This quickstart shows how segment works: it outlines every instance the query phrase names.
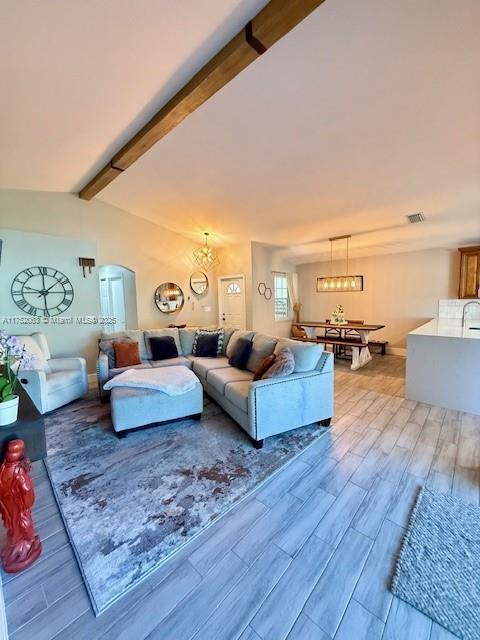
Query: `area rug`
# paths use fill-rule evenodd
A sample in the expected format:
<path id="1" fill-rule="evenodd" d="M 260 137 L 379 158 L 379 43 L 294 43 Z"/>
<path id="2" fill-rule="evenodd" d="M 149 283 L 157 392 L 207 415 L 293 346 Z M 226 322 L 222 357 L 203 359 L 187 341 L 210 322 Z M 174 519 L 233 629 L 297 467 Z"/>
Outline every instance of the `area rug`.
<path id="1" fill-rule="evenodd" d="M 201 421 L 187 419 L 132 433 L 120 441 L 112 431 L 109 407 L 95 399 L 78 402 L 57 411 L 45 419 L 48 451 L 47 469 L 96 614 L 100 613 L 221 516 L 321 436 L 325 430 L 314 425 L 267 439 L 263 450 L 256 450 L 243 430 L 213 402 L 207 402 Z"/>
<path id="2" fill-rule="evenodd" d="M 401 550 L 392 584 L 392 593 L 415 607 L 459 637 L 465 640 L 479 640 L 480 630 L 480 509 L 449 495 L 422 489 L 419 494 Z"/>

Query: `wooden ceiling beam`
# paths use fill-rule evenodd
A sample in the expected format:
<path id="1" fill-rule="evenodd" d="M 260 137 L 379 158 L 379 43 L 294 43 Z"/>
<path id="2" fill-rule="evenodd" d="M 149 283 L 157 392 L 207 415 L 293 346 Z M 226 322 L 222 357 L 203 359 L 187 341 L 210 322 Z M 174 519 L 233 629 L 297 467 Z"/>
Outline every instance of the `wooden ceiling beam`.
<path id="1" fill-rule="evenodd" d="M 290 31 L 314 10 L 326 0 L 272 0 L 168 102 L 162 107 L 144 127 L 126 143 L 107 165 L 92 178 L 79 192 L 79 197 L 89 201 L 182 121 Z"/>

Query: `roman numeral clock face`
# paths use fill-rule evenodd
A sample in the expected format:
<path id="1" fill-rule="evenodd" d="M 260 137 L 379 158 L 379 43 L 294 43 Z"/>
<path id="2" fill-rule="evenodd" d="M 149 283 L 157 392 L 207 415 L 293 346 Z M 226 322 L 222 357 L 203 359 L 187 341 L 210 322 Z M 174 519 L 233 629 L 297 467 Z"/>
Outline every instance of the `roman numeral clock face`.
<path id="1" fill-rule="evenodd" d="M 22 271 L 14 278 L 11 288 L 11 294 L 15 303 L 24 313 L 34 316 L 52 316 L 61 314 L 69 308 L 73 300 L 74 294 L 71 282 L 63 273 L 51 267 L 35 266 Z"/>

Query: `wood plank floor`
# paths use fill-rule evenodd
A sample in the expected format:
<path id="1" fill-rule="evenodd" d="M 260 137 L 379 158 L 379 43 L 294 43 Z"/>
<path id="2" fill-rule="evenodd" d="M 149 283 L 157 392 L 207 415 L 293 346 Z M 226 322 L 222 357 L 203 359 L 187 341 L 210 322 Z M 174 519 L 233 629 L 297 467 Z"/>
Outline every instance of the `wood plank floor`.
<path id="1" fill-rule="evenodd" d="M 240 505 L 98 618 L 94 617 L 83 582 L 61 520 L 42 464 L 34 466 L 37 495 L 34 518 L 45 548 L 41 559 L 29 570 L 16 576 L 3 576 L 10 636 L 14 640 L 80 639 L 243 640 L 362 640 L 448 640 L 455 637 L 408 605 L 392 596 L 388 588 L 394 562 L 418 487 L 424 485 L 456 495 L 473 504 L 479 504 L 480 418 L 404 400 L 404 359 L 392 356 L 377 357 L 364 369 L 352 373 L 343 362 L 336 366 L 335 420 L 330 432 Z"/>

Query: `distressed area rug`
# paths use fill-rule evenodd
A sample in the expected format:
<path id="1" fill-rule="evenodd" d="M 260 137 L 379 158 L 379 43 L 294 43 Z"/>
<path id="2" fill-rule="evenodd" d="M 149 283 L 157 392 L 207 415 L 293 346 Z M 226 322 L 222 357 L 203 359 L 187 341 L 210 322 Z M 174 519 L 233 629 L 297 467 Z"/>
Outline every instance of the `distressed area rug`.
<path id="1" fill-rule="evenodd" d="M 400 554 L 392 584 L 392 590 L 395 595 L 409 603 L 464 640 L 479 640 L 480 630 L 480 509 L 457 498 L 422 488 L 417 499 Z"/>
<path id="2" fill-rule="evenodd" d="M 327 431 L 315 425 L 267 439 L 263 450 L 255 450 L 246 434 L 214 403 L 207 400 L 201 422 L 187 419 L 129 434 L 127 438 L 119 440 L 114 434 L 110 418 L 110 407 L 95 399 L 78 402 L 59 410 L 45 419 L 48 451 L 47 469 L 96 614 L 100 613 L 159 566 L 163 562 Z"/>

